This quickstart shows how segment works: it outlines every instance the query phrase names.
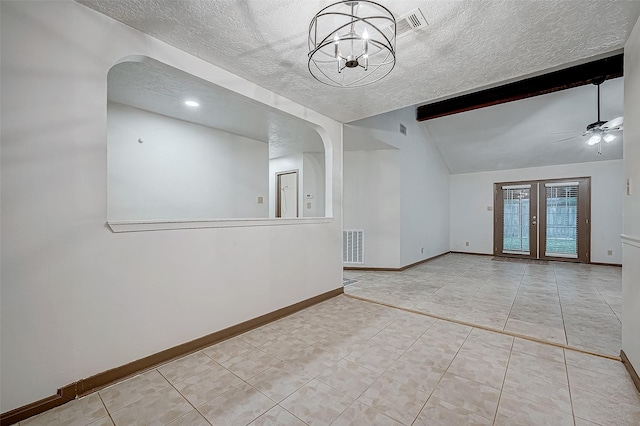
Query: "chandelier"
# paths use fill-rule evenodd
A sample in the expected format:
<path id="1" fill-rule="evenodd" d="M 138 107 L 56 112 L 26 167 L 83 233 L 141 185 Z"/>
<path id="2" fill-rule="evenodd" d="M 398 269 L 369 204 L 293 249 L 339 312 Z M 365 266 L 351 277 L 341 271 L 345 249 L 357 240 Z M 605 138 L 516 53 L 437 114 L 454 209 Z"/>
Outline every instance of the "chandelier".
<path id="1" fill-rule="evenodd" d="M 349 1 L 344 0 L 326 7 L 316 13 L 309 26 L 309 38 L 308 69 L 315 79 L 325 84 L 336 87 L 358 87 L 370 84 L 378 81 L 390 73 L 396 63 L 396 22 L 392 13 L 382 5 L 369 0 Z"/>

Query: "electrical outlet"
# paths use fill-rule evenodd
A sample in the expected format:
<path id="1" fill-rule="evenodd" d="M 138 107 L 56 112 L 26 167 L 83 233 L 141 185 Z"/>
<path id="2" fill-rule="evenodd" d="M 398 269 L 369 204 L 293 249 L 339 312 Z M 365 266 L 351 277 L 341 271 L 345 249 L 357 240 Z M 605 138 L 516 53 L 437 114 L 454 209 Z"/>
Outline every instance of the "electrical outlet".
<path id="1" fill-rule="evenodd" d="M 421 248 L 421 254 L 425 253 L 424 252 L 424 248 L 425 247 Z"/>
<path id="2" fill-rule="evenodd" d="M 465 246 L 469 247 L 467 246 L 469 246 L 469 242 L 467 242 L 469 241 L 465 242 Z"/>
<path id="3" fill-rule="evenodd" d="M 260 195 L 257 199 L 257 203 L 259 204 L 263 204 L 264 202 L 263 196 L 262 198 Z"/>
<path id="4" fill-rule="evenodd" d="M 306 203 L 307 209 L 311 209 L 312 204 L 310 203 L 312 202 L 308 202 Z"/>
<path id="5" fill-rule="evenodd" d="M 612 256 L 613 252 L 612 250 L 608 250 L 607 253 L 608 256 Z"/>

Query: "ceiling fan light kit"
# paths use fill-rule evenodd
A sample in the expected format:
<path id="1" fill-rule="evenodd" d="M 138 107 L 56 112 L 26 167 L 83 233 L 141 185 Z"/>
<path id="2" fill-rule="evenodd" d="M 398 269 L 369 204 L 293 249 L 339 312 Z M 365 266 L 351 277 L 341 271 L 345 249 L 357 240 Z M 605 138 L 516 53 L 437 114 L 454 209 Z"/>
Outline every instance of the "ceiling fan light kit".
<path id="1" fill-rule="evenodd" d="M 396 63 L 396 21 L 393 14 L 385 7 L 375 2 L 366 0 L 342 1 L 326 6 L 314 16 L 309 26 L 308 47 L 308 67 L 311 74 L 315 79 L 330 86 L 339 87 L 360 87 L 377 82 L 391 72 Z"/>
<path id="2" fill-rule="evenodd" d="M 602 138 L 599 134 L 595 134 L 593 135 L 587 139 L 586 144 L 590 146 L 592 146 L 601 142 Z"/>

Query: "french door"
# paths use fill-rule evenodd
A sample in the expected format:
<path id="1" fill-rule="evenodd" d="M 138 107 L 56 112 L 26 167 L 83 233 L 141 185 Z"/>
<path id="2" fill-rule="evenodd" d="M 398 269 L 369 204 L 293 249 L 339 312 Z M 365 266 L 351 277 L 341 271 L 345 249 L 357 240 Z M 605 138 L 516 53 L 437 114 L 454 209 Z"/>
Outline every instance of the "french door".
<path id="1" fill-rule="evenodd" d="M 579 178 L 498 183 L 494 184 L 494 255 L 534 259 L 563 260 L 588 263 L 590 259 L 590 178 Z"/>

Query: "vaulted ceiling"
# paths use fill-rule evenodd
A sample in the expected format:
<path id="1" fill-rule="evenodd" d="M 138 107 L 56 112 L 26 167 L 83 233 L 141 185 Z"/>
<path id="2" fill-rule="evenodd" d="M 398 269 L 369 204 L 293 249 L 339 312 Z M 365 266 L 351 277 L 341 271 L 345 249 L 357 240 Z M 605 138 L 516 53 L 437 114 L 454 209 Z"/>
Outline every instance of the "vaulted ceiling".
<path id="1" fill-rule="evenodd" d="M 477 0 L 471 1 L 380 0 L 398 16 L 419 7 L 429 23 L 428 27 L 397 39 L 397 66 L 389 76 L 377 84 L 357 89 L 338 89 L 325 86 L 312 79 L 307 68 L 307 37 L 308 25 L 314 14 L 332 1 L 306 0 L 77 0 L 87 6 L 305 106 L 342 122 L 348 122 L 404 107 L 442 99 L 531 75 L 572 63 L 578 63 L 622 48 L 640 14 L 640 1 L 540 1 L 536 0 L 502 1 Z"/>
<path id="2" fill-rule="evenodd" d="M 622 140 L 624 132 L 615 132 L 616 138 L 612 143 L 602 143 L 602 153 L 598 154 L 597 146 L 586 146 L 587 137 L 583 136 L 587 125 L 597 121 L 597 89 L 595 85 L 585 85 L 579 87 L 430 120 L 420 123 L 429 139 L 435 142 L 451 174 L 533 167 L 562 164 L 621 159 L 623 154 Z M 623 77 L 606 81 L 601 86 L 601 119 L 606 121 L 623 115 L 623 96 L 624 86 Z"/>

